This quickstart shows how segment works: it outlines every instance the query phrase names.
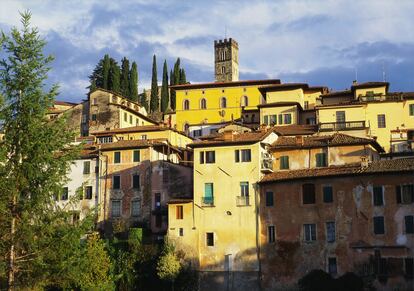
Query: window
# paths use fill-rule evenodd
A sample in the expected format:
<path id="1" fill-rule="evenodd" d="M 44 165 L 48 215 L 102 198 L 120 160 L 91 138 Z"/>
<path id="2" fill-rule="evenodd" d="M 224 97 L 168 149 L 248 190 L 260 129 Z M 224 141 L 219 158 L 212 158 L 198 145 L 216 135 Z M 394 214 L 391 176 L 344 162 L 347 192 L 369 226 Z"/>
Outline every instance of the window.
<path id="1" fill-rule="evenodd" d="M 283 115 L 284 117 L 284 124 L 291 124 L 292 122 L 292 118 L 291 114 L 285 114 Z"/>
<path id="2" fill-rule="evenodd" d="M 120 175 L 114 175 L 113 178 L 113 189 L 116 189 L 114 190 L 120 189 L 121 178 Z"/>
<path id="3" fill-rule="evenodd" d="M 214 246 L 214 233 L 212 232 L 207 232 L 206 235 L 206 245 L 209 246 Z"/>
<path id="4" fill-rule="evenodd" d="M 140 162 L 140 150 L 134 150 L 133 153 L 133 162 Z"/>
<path id="5" fill-rule="evenodd" d="M 200 164 L 204 164 L 204 153 L 202 150 L 200 153 Z"/>
<path id="6" fill-rule="evenodd" d="M 310 242 L 311 241 L 316 241 L 316 224 L 304 224 L 304 241 Z"/>
<path id="7" fill-rule="evenodd" d="M 187 100 L 184 100 L 183 105 L 183 110 L 189 110 L 190 105 L 189 100 L 185 99 Z"/>
<path id="8" fill-rule="evenodd" d="M 241 193 L 240 191 L 240 196 L 246 197 L 249 196 L 249 183 L 247 182 L 240 182 L 240 187 Z"/>
<path id="9" fill-rule="evenodd" d="M 374 186 L 373 189 L 373 202 L 374 206 L 382 206 L 384 205 L 383 196 L 383 187 L 381 186 Z"/>
<path id="10" fill-rule="evenodd" d="M 397 185 L 396 188 L 396 197 L 397 203 L 402 204 L 410 204 L 414 202 L 414 185 L 412 184 L 409 184 L 405 185 Z"/>
<path id="11" fill-rule="evenodd" d="M 99 139 L 99 143 L 112 143 L 113 139 L 112 136 L 107 136 L 105 137 L 100 137 Z"/>
<path id="12" fill-rule="evenodd" d="M 140 202 L 137 200 L 132 200 L 131 205 L 131 215 L 134 217 L 138 217 L 140 213 Z"/>
<path id="13" fill-rule="evenodd" d="M 207 163 L 215 163 L 215 151 L 206 151 L 205 154 L 206 154 L 205 161 Z"/>
<path id="14" fill-rule="evenodd" d="M 283 116 L 284 115 L 280 114 L 278 116 L 278 121 L 279 125 L 283 124 Z"/>
<path id="15" fill-rule="evenodd" d="M 161 207 L 161 193 L 155 193 L 154 203 L 155 209 L 160 209 Z"/>
<path id="16" fill-rule="evenodd" d="M 384 217 L 382 216 L 378 216 L 373 218 L 374 228 L 374 234 L 384 234 L 385 232 L 384 221 Z"/>
<path id="17" fill-rule="evenodd" d="M 220 100 L 220 108 L 226 108 L 227 106 L 227 101 L 225 97 L 222 97 Z"/>
<path id="18" fill-rule="evenodd" d="M 97 115 L 96 114 L 92 114 L 92 119 L 91 117 L 92 121 L 96 121 L 97 119 Z"/>
<path id="19" fill-rule="evenodd" d="M 83 174 L 90 174 L 90 161 L 84 161 L 83 166 Z"/>
<path id="20" fill-rule="evenodd" d="M 331 275 L 336 275 L 337 273 L 337 261 L 335 257 L 332 257 L 328 258 L 328 273 Z"/>
<path id="21" fill-rule="evenodd" d="M 242 149 L 241 152 L 241 162 L 250 162 L 251 160 L 251 150 L 249 149 Z"/>
<path id="22" fill-rule="evenodd" d="M 179 236 L 181 236 L 181 238 L 184 234 L 183 228 L 179 228 Z"/>
<path id="23" fill-rule="evenodd" d="M 335 241 L 335 236 L 336 238 L 335 229 L 335 222 L 326 222 L 326 238 L 328 243 L 336 242 Z"/>
<path id="24" fill-rule="evenodd" d="M 93 105 L 96 105 L 97 103 L 97 98 L 93 98 Z"/>
<path id="25" fill-rule="evenodd" d="M 62 192 L 61 199 L 62 200 L 68 200 L 68 187 L 64 187 Z M 56 198 L 55 200 L 57 200 Z"/>
<path id="26" fill-rule="evenodd" d="M 202 136 L 202 129 L 198 129 L 200 130 L 195 130 L 193 131 L 193 135 L 194 137 L 198 137 Z"/>
<path id="27" fill-rule="evenodd" d="M 410 116 L 414 116 L 414 104 L 410 104 L 409 107 L 409 114 Z"/>
<path id="28" fill-rule="evenodd" d="M 305 110 L 309 109 L 309 101 L 304 101 L 304 108 Z"/>
<path id="29" fill-rule="evenodd" d="M 140 187 L 140 178 L 139 174 L 133 174 L 132 177 L 132 188 L 135 189 L 139 189 Z"/>
<path id="30" fill-rule="evenodd" d="M 378 128 L 384 128 L 386 127 L 386 123 L 385 114 L 381 114 L 377 115 L 378 124 Z"/>
<path id="31" fill-rule="evenodd" d="M 263 124 L 269 125 L 267 124 L 269 124 L 268 115 L 265 115 L 263 119 Z"/>
<path id="32" fill-rule="evenodd" d="M 346 118 L 345 111 L 336 111 L 336 123 L 340 124 L 342 123 L 343 125 L 346 121 Z"/>
<path id="33" fill-rule="evenodd" d="M 208 204 L 212 205 L 214 202 L 213 184 L 214 183 L 205 183 L 205 189 L 204 193 L 203 202 L 204 204 Z"/>
<path id="34" fill-rule="evenodd" d="M 316 123 L 316 119 L 313 117 L 309 117 L 311 118 L 306 118 L 306 124 L 311 125 L 315 125 Z"/>
<path id="35" fill-rule="evenodd" d="M 247 96 L 243 96 L 242 99 L 242 106 L 248 106 L 248 97 Z"/>
<path id="36" fill-rule="evenodd" d="M 289 169 L 289 156 L 281 156 L 280 159 L 280 169 Z"/>
<path id="37" fill-rule="evenodd" d="M 224 74 L 225 74 L 225 66 L 222 66 L 221 69 L 221 73 Z"/>
<path id="38" fill-rule="evenodd" d="M 274 196 L 272 191 L 266 191 L 266 206 L 274 206 Z"/>
<path id="39" fill-rule="evenodd" d="M 176 219 L 178 220 L 182 220 L 183 218 L 183 206 L 181 205 L 177 205 L 176 208 Z"/>
<path id="40" fill-rule="evenodd" d="M 202 98 L 200 102 L 200 109 L 206 109 L 207 105 L 206 107 L 206 99 L 204 98 Z"/>
<path id="41" fill-rule="evenodd" d="M 92 186 L 86 186 L 85 189 L 85 195 L 84 199 L 86 199 L 91 200 L 92 198 Z"/>
<path id="42" fill-rule="evenodd" d="M 114 163 L 121 163 L 121 152 L 114 152 Z"/>
<path id="43" fill-rule="evenodd" d="M 275 241 L 275 226 L 268 226 L 268 242 L 270 243 L 274 243 Z"/>
<path id="44" fill-rule="evenodd" d="M 326 153 L 317 153 L 316 156 L 316 167 L 326 167 L 327 165 L 327 157 Z"/>
<path id="45" fill-rule="evenodd" d="M 333 201 L 333 190 L 332 186 L 323 186 L 323 199 L 324 203 L 332 203 Z"/>
<path id="46" fill-rule="evenodd" d="M 405 225 L 405 233 L 408 234 L 413 234 L 414 232 L 414 216 L 410 215 L 411 216 L 406 216 L 404 217 Z"/>
<path id="47" fill-rule="evenodd" d="M 112 217 L 120 217 L 121 215 L 121 201 L 119 200 L 113 200 L 112 203 Z"/>
<path id="48" fill-rule="evenodd" d="M 314 204 L 315 202 L 315 185 L 313 184 L 303 184 L 302 187 L 303 200 L 303 204 Z"/>
<path id="49" fill-rule="evenodd" d="M 270 125 L 275 125 L 276 123 L 276 121 L 277 115 L 269 115 L 269 121 Z"/>
<path id="50" fill-rule="evenodd" d="M 147 140 L 147 135 L 141 135 L 141 140 Z"/>
<path id="51" fill-rule="evenodd" d="M 128 117 L 126 112 L 124 112 L 124 121 L 127 122 L 127 117 Z"/>

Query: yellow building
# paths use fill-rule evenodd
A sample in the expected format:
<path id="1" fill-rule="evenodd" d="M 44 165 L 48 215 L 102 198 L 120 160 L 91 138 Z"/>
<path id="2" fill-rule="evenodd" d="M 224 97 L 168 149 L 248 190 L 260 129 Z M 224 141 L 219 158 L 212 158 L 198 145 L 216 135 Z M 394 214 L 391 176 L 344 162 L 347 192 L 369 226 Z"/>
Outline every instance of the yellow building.
<path id="1" fill-rule="evenodd" d="M 376 138 L 380 145 L 384 147 L 385 151 L 389 152 L 391 148 L 392 131 L 404 129 L 407 130 L 414 128 L 414 97 L 412 93 L 398 93 L 388 92 L 389 83 L 383 82 L 367 82 L 369 83 L 354 84 L 350 90 L 334 93 L 325 94 L 320 96 L 321 104 L 317 106 L 317 121 L 319 125 L 319 131 L 325 132 L 346 131 L 353 135 L 366 136 Z"/>
<path id="2" fill-rule="evenodd" d="M 256 208 L 259 202 L 257 184 L 265 172 L 269 171 L 271 164 L 265 163 L 264 158 L 268 156 L 267 147 L 277 139 L 277 135 L 272 131 L 264 131 L 241 133 L 230 131 L 226 131 L 211 138 L 189 144 L 194 150 L 194 197 L 192 203 L 177 201 L 169 205 L 169 229 L 168 234 L 171 239 L 176 240 L 178 246 L 184 246 L 187 254 L 194 254 L 194 260 L 198 265 L 200 271 L 215 271 L 220 272 L 229 271 L 245 273 L 250 272 L 257 275 L 258 267 L 257 253 L 258 225 Z"/>
<path id="3" fill-rule="evenodd" d="M 242 108 L 247 109 L 256 109 L 259 104 L 263 103 L 261 94 L 259 88 L 267 85 L 280 84 L 280 80 L 258 80 L 254 81 L 242 81 L 193 84 L 178 85 L 169 87 L 176 92 L 176 125 L 178 130 L 187 131 L 190 126 L 195 125 L 217 123 L 234 120 L 241 117 Z"/>

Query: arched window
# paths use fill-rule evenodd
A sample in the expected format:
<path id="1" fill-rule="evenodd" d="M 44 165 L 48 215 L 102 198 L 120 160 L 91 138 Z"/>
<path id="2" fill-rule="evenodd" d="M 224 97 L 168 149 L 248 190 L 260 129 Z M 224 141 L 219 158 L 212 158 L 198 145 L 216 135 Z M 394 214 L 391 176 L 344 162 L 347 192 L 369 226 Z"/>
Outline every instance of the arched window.
<path id="1" fill-rule="evenodd" d="M 227 101 L 225 97 L 222 97 L 220 100 L 220 108 L 226 108 L 227 106 Z"/>
<path id="2" fill-rule="evenodd" d="M 185 99 L 187 100 L 184 100 L 183 105 L 183 110 L 189 110 L 190 104 L 189 105 L 189 100 Z"/>
<path id="3" fill-rule="evenodd" d="M 221 69 L 221 73 L 224 74 L 225 74 L 225 66 L 222 66 Z"/>
<path id="4" fill-rule="evenodd" d="M 241 106 L 248 106 L 248 97 L 246 96 L 242 96 L 241 99 Z"/>
<path id="5" fill-rule="evenodd" d="M 206 109 L 206 99 L 204 98 L 203 97 L 200 101 L 200 109 Z"/>

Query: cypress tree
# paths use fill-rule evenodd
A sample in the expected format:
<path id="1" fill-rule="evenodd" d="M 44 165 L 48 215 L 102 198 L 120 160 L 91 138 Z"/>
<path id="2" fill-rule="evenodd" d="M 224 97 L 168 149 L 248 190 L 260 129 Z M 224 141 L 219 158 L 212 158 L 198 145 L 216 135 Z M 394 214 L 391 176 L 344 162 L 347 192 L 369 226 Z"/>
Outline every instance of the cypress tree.
<path id="1" fill-rule="evenodd" d="M 130 94 L 129 75 L 129 60 L 125 57 L 124 57 L 121 62 L 121 71 L 120 84 L 120 88 L 121 94 L 129 99 L 130 99 Z"/>
<path id="2" fill-rule="evenodd" d="M 146 91 L 144 88 L 143 94 L 142 92 L 139 96 L 139 101 L 142 107 L 143 106 L 146 110 L 148 113 L 149 111 L 149 107 L 147 97 Z"/>
<path id="3" fill-rule="evenodd" d="M 104 89 L 109 89 L 109 76 L 110 68 L 111 64 L 109 55 L 107 54 L 106 53 L 103 59 L 102 70 L 102 80 L 100 86 L 97 84 L 98 88 L 99 87 L 101 86 Z"/>
<path id="4" fill-rule="evenodd" d="M 120 93 L 120 69 L 117 63 L 114 59 L 111 58 L 110 61 L 111 62 L 109 74 L 108 89 L 109 90 L 114 91 L 112 92 Z"/>
<path id="5" fill-rule="evenodd" d="M 79 258 L 81 237 L 92 224 L 87 225 L 85 220 L 72 224 L 68 222 L 72 214 L 56 205 L 53 196 L 62 194 L 67 172 L 78 151 L 77 147 L 73 147 L 74 133 L 64 129 L 66 124 L 64 117 L 49 121 L 47 117 L 48 108 L 52 106 L 57 94 L 57 85 L 46 91 L 44 85 L 53 57 L 42 54 L 46 42 L 38 35 L 38 30 L 30 27 L 31 14 L 26 12 L 21 14 L 23 27 L 20 32 L 16 27 L 11 30 L 10 36 L 3 34 L 1 44 L 4 53 L 3 60 L 0 64 L 0 95 L 5 99 L 0 108 L 4 136 L 1 143 L 0 152 L 0 278 L 8 277 L 7 284 L 8 290 L 20 289 L 31 290 L 41 286 L 48 290 L 48 285 L 59 284 L 60 289 L 65 289 L 61 284 L 66 278 L 71 278 L 72 272 L 79 268 L 83 261 Z M 67 287 L 72 286 L 76 288 L 77 281 L 67 283 Z"/>
<path id="6" fill-rule="evenodd" d="M 180 84 L 180 58 L 177 58 L 176 62 L 174 66 L 174 84 L 176 85 Z"/>
<path id="7" fill-rule="evenodd" d="M 130 88 L 129 89 L 130 95 L 130 99 L 133 101 L 138 102 L 138 73 L 137 66 L 136 62 L 133 62 L 131 68 L 131 70 L 129 74 L 129 84 Z"/>
<path id="8" fill-rule="evenodd" d="M 164 114 L 168 108 L 169 104 L 169 98 L 168 79 L 168 72 L 167 63 L 165 59 L 163 69 L 163 75 L 161 93 L 161 110 Z"/>
<path id="9" fill-rule="evenodd" d="M 150 113 L 155 112 L 159 110 L 159 103 L 158 90 L 157 71 L 156 57 L 154 53 L 153 59 L 152 72 L 151 95 L 150 102 Z"/>
<path id="10" fill-rule="evenodd" d="M 171 90 L 170 97 L 170 106 L 173 111 L 175 110 L 176 106 L 176 94 L 175 90 Z M 175 76 L 172 70 L 170 70 L 170 86 L 171 86 L 175 85 Z"/>
<path id="11" fill-rule="evenodd" d="M 179 79 L 179 84 L 185 84 L 187 83 L 186 78 L 185 70 L 183 68 L 179 70 L 180 74 Z"/>

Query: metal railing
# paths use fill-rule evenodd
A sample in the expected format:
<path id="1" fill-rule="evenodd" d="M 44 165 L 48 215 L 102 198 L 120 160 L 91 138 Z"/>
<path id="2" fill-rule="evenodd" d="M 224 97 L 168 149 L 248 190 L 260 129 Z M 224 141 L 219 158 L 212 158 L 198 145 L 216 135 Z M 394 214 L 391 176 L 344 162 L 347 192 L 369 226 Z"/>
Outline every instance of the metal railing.
<path id="1" fill-rule="evenodd" d="M 250 201 L 249 196 L 237 196 L 236 199 L 236 205 L 239 206 L 248 206 L 250 205 Z"/>
<path id="2" fill-rule="evenodd" d="M 273 170 L 273 163 L 272 159 L 270 159 L 264 158 L 263 160 L 262 158 L 261 165 L 261 170 L 264 171 L 268 171 L 272 172 Z"/>
<path id="3" fill-rule="evenodd" d="M 339 122 L 323 123 L 319 123 L 319 131 L 336 131 L 347 130 L 364 129 L 366 128 L 365 121 L 353 121 L 349 122 Z"/>
<path id="4" fill-rule="evenodd" d="M 202 197 L 202 201 L 201 202 L 202 206 L 214 206 L 214 197 L 209 196 L 207 197 Z"/>

